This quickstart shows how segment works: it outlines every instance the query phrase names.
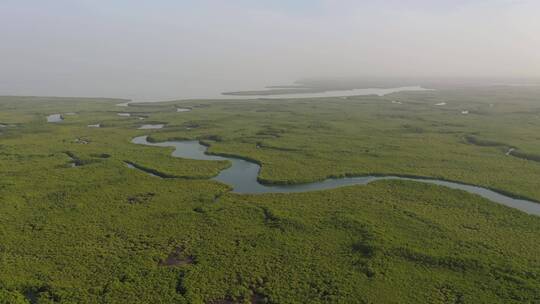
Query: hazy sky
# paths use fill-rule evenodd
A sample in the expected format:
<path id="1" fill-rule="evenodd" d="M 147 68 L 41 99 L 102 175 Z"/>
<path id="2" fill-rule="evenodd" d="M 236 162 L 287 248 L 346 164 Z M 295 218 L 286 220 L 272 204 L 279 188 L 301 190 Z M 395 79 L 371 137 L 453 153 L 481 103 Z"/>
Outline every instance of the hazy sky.
<path id="1" fill-rule="evenodd" d="M 339 0 L 229 0 L 225 1 L 189 0 L 0 0 L 0 94 L 104 96 L 138 98 L 169 98 L 211 95 L 221 90 L 253 89 L 269 84 L 287 83 L 303 77 L 330 76 L 451 76 L 540 77 L 540 0 L 389 0 L 385 1 Z"/>

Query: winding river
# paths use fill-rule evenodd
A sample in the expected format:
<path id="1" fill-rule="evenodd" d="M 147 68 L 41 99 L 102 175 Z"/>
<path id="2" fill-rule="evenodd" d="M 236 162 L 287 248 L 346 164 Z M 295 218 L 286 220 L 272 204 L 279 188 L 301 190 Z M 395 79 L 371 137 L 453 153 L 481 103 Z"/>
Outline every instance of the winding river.
<path id="1" fill-rule="evenodd" d="M 141 136 L 133 139 L 132 143 L 150 146 L 165 147 L 174 147 L 175 149 L 171 156 L 190 159 L 201 160 L 225 160 L 230 161 L 232 165 L 228 168 L 221 171 L 221 173 L 212 179 L 226 184 L 233 188 L 233 192 L 243 194 L 280 193 L 292 193 L 313 191 L 331 189 L 344 186 L 355 185 L 364 185 L 375 181 L 384 180 L 406 180 L 438 185 L 461 190 L 481 196 L 491 201 L 511 207 L 520 210 L 529 214 L 540 215 L 540 203 L 511 197 L 485 188 L 453 182 L 434 179 L 391 176 L 370 176 L 335 178 L 330 178 L 322 181 L 303 184 L 285 185 L 266 185 L 259 183 L 257 178 L 260 170 L 260 165 L 256 163 L 239 158 L 218 156 L 206 154 L 207 147 L 194 140 L 186 141 L 168 141 L 156 143 L 148 142 L 146 136 Z"/>

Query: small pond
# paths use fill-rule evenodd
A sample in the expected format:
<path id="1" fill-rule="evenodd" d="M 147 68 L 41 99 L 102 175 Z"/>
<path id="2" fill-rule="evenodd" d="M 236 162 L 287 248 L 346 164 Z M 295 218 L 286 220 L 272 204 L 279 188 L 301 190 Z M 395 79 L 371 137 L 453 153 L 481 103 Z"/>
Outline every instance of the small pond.
<path id="1" fill-rule="evenodd" d="M 47 122 L 51 123 L 55 123 L 63 121 L 63 118 L 61 114 L 52 114 L 47 116 Z"/>
<path id="2" fill-rule="evenodd" d="M 141 126 L 137 129 L 161 129 L 166 125 L 162 124 L 146 124 Z"/>

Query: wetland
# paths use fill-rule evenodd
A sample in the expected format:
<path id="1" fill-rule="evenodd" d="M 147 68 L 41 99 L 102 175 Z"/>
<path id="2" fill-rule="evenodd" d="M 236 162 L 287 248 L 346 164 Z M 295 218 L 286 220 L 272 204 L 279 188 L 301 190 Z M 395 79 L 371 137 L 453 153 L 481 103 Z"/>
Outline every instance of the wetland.
<path id="1" fill-rule="evenodd" d="M 540 220 L 538 216 L 540 160 L 540 90 L 535 87 L 503 87 L 499 86 L 396 92 L 385 95 L 281 99 L 176 100 L 165 102 L 128 104 L 130 117 L 118 117 L 120 99 L 29 97 L 0 96 L 0 141 L 0 303 L 380 303 L 533 303 L 540 298 Z M 50 123 L 44 118 L 53 113 L 67 113 L 61 123 Z M 162 128 L 141 129 L 141 117 L 146 125 L 167 125 Z M 177 109 L 194 109 L 180 114 Z"/>

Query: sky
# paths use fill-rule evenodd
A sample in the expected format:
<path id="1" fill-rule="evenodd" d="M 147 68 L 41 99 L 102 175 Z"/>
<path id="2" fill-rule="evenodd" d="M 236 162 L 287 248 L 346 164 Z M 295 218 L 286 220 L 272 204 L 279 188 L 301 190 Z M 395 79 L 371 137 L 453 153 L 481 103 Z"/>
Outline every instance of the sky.
<path id="1" fill-rule="evenodd" d="M 262 88 L 266 85 L 288 84 L 300 78 L 315 77 L 486 77 L 495 78 L 540 77 L 540 1 L 534 0 L 378 0 L 271 0 L 212 0 L 0 0 L 0 95 L 34 95 L 120 97 L 139 99 L 167 99 L 211 96 L 224 91 Z"/>

